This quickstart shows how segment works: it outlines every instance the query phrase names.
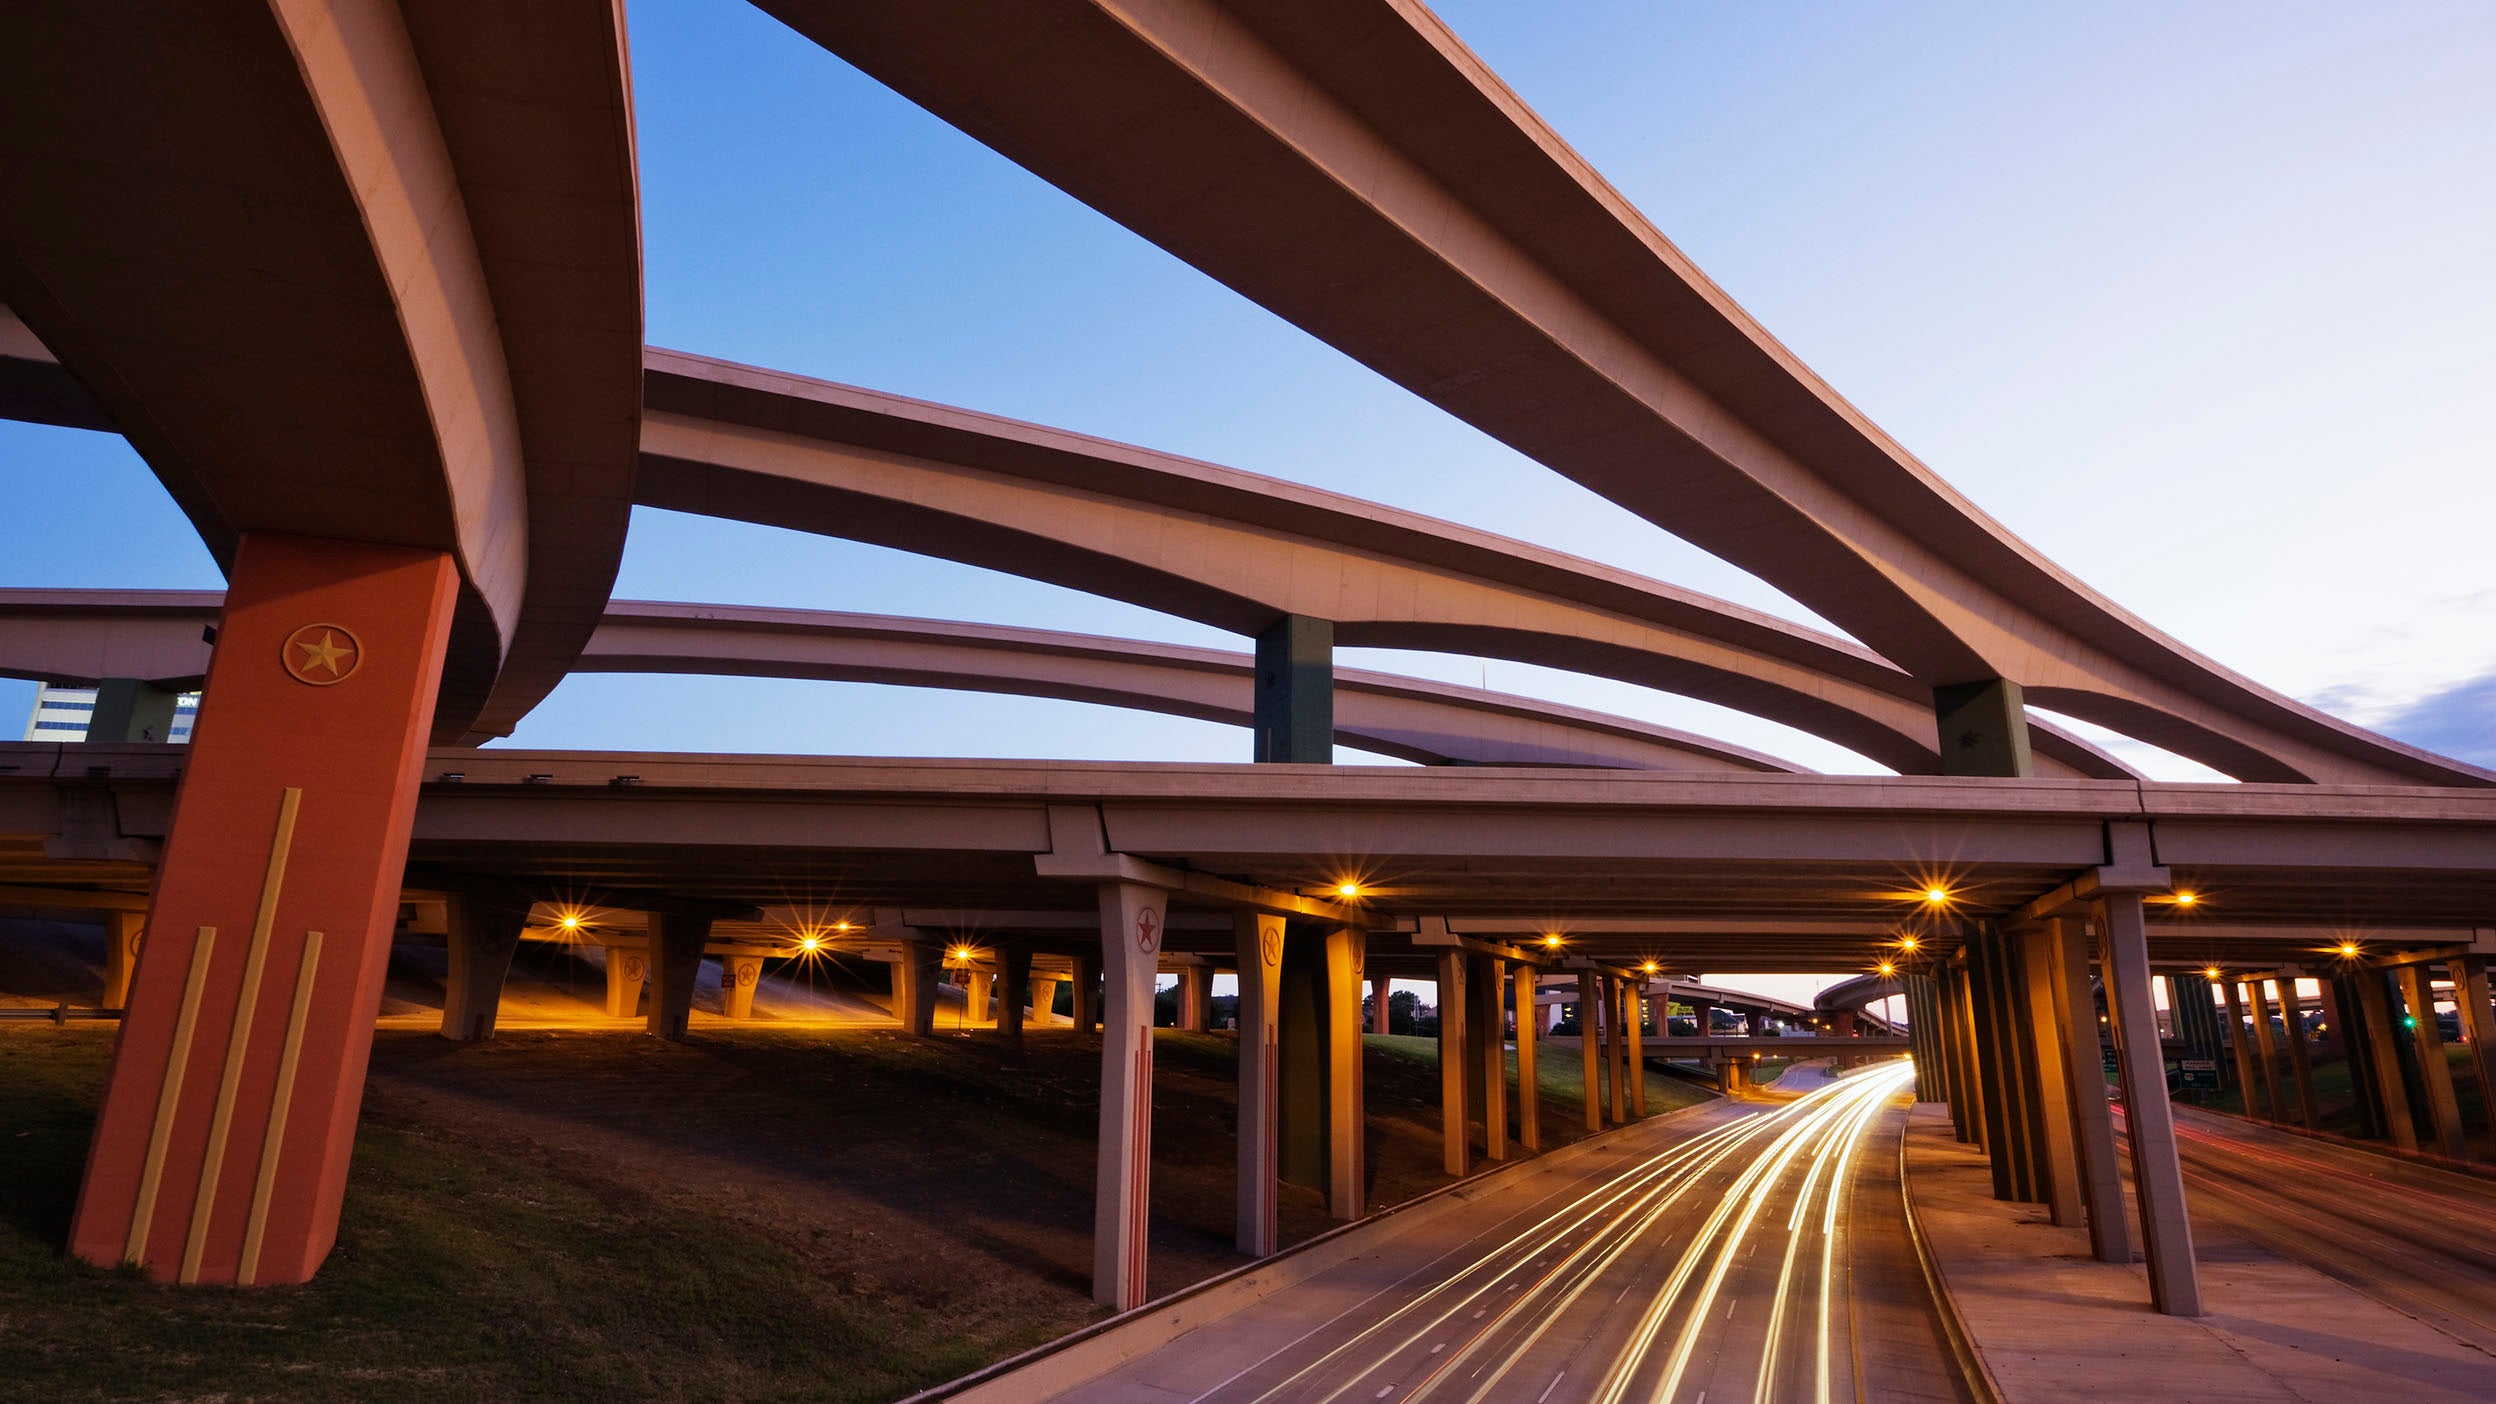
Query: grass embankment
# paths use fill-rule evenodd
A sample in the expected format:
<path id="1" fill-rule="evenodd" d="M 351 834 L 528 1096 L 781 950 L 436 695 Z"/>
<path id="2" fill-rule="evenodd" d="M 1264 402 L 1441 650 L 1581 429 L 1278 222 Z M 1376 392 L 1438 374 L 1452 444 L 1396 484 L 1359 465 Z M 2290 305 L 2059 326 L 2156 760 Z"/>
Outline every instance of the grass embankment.
<path id="1" fill-rule="evenodd" d="M 2322 1131 L 2353 1138 L 2360 1136 L 2362 1129 L 2349 1064 L 2338 1056 L 2311 1064 Z M 2491 1125 L 2466 1045 L 2446 1044 L 2446 1054 L 2462 1120 L 2474 1147 L 2496 1142 L 2496 1126 Z M 2246 1112 L 2242 1089 L 2232 1087 L 2217 1093 L 2179 1094 L 2179 1099 L 2210 1110 L 2242 1115 Z M 2298 1124 L 2298 1093 L 2294 1077 L 2283 1056 L 2276 1076 L 2289 1123 Z M 2430 1134 L 2422 1125 L 2421 1136 Z"/>
<path id="2" fill-rule="evenodd" d="M 385 1403 L 523 1397 L 590 1400 L 891 1400 L 1097 1320 L 1088 1292 L 1099 1045 L 1064 1031 L 1031 1034 L 1019 1054 L 990 1032 L 915 1041 L 889 1032 L 707 1028 L 683 1045 L 616 1033 L 515 1033 L 476 1048 L 393 1030 L 379 1036 L 337 1248 L 312 1285 L 249 1291 L 167 1287 L 76 1263 L 61 1252 L 109 1052 L 111 1029 L 0 1024 L 0 1397 Z M 1244 1261 L 1233 1252 L 1236 1055 L 1230 1036 L 1163 1033 L 1157 1042 L 1152 1289 L 1161 1294 Z M 1367 1060 L 1371 1201 L 1391 1205 L 1442 1184 L 1434 1051 L 1426 1040 L 1375 1039 Z M 1575 1065 L 1545 1068 L 1547 1143 L 1578 1135 Z M 1330 1227 L 1315 1193 L 1283 1188 L 1286 1241 Z M 1681 1104 L 1690 1090 L 1651 1082 L 1651 1109 Z"/>
<path id="3" fill-rule="evenodd" d="M 1535 1073 L 1544 1146 L 1551 1147 L 1586 1136 L 1583 1109 L 1583 1060 L 1576 1040 L 1538 1043 Z M 1371 1049 L 1426 1071 L 1434 1100 L 1439 1057 L 1437 1041 L 1433 1036 L 1365 1035 Z M 1707 1091 L 1649 1068 L 1644 1070 L 1650 1116 L 1657 1115 L 1713 1098 Z M 1512 1087 L 1518 1066 L 1514 1048 L 1509 1048 L 1505 1058 Z"/>

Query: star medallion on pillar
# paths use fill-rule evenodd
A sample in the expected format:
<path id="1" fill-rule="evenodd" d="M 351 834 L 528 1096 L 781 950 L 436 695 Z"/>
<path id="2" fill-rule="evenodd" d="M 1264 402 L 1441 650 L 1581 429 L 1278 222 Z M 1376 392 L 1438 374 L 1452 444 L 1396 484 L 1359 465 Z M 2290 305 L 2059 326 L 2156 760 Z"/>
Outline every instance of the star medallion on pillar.
<path id="1" fill-rule="evenodd" d="M 363 657 L 360 642 L 352 632 L 335 624 L 315 623 L 302 626 L 289 635 L 281 650 L 282 661 L 287 673 L 298 681 L 315 686 L 328 686 L 344 681 L 356 671 Z"/>

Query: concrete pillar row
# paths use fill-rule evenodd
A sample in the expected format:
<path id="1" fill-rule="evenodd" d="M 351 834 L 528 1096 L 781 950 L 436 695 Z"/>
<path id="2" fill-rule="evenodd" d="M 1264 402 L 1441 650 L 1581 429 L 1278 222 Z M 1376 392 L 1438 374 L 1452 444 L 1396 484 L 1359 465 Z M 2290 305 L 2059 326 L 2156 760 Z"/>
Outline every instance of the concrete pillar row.
<path id="1" fill-rule="evenodd" d="M 1234 944 L 1238 982 L 1238 1093 L 1237 1246 L 1241 1253 L 1260 1258 L 1274 1254 L 1278 1245 L 1279 1120 L 1278 1047 L 1281 963 L 1286 931 L 1282 916 L 1243 910 L 1235 914 Z"/>
<path id="2" fill-rule="evenodd" d="M 2076 1161 L 2094 1255 L 2100 1261 L 2127 1265 L 2131 1260 L 2131 1237 L 2124 1215 L 2124 1202 L 2107 1101 L 2094 999 L 2091 995 L 2089 946 L 2083 924 L 2073 917 L 2055 917 L 2045 924 L 2054 1016 L 2062 1036 L 2065 1092 L 2073 1119 Z"/>
<path id="3" fill-rule="evenodd" d="M 2471 1064 L 2480 1094 L 2481 1106 L 2496 1119 L 2496 1008 L 2491 1008 L 2491 995 L 2483 957 L 2463 956 L 2446 962 L 2460 1016 L 2461 1036 L 2469 1048 Z"/>
<path id="4" fill-rule="evenodd" d="M 1054 1021 L 1054 1009 L 1061 977 L 1050 973 L 1034 973 L 1029 976 L 1031 990 L 1030 999 L 1031 1022 L 1034 1027 L 1050 1027 Z"/>
<path id="5" fill-rule="evenodd" d="M 2379 1119 L 2387 1135 L 2399 1149 L 2419 1150 L 2419 1142 L 2396 1042 L 2397 1028 L 2383 971 L 2363 968 L 2350 978 L 2357 992 L 2368 1081 L 2375 1098 Z"/>
<path id="6" fill-rule="evenodd" d="M 2434 1015 L 2429 967 L 2415 963 L 2396 967 L 2399 992 L 2410 1016 L 2408 1030 L 2421 1072 L 2439 1153 L 2451 1159 L 2467 1159 L 2467 1140 L 2439 1025 Z"/>
<path id="7" fill-rule="evenodd" d="M 523 895 L 499 891 L 455 891 L 447 895 L 447 968 L 441 1036 L 455 1042 L 481 1042 L 493 1038 L 501 994 L 516 950 L 530 915 L 531 904 Z"/>
<path id="8" fill-rule="evenodd" d="M 988 1022 L 994 979 L 993 974 L 973 969 L 966 977 L 964 1019 L 966 1024 L 974 1026 Z"/>
<path id="9" fill-rule="evenodd" d="M 1147 1247 L 1149 1236 L 1154 1007 L 1161 933 L 1166 929 L 1166 891 L 1134 883 L 1110 882 L 1100 884 L 1101 966 L 1105 978 L 1095 1215 L 1093 1292 L 1095 1300 L 1120 1312 L 1140 1305 L 1147 1297 Z"/>
<path id="10" fill-rule="evenodd" d="M 1070 1006 L 1072 1026 L 1080 1033 L 1088 1034 L 1097 1032 L 1101 1026 L 1101 999 L 1104 974 L 1101 963 L 1095 958 L 1078 955 L 1071 958 L 1069 980 L 1072 992 Z"/>
<path id="11" fill-rule="evenodd" d="M 2079 1158 L 2077 1118 L 2066 1061 L 2071 1047 L 2054 989 L 2057 972 L 2052 934 L 2041 926 L 2018 932 L 2014 938 L 2020 974 L 2026 1044 L 2033 1060 L 2032 1109 L 2042 1148 L 2040 1196 L 2048 1206 L 2051 1222 L 2060 1227 L 2078 1227 L 2085 1222 L 2084 1193 Z"/>
<path id="12" fill-rule="evenodd" d="M 2109 1007 L 2113 1018 L 2131 1154 L 2153 1303 L 2161 1313 L 2182 1316 L 2203 1315 L 2197 1269 L 2151 988 L 2151 973 L 2139 890 L 2102 891 L 2095 916 L 2105 942 L 2105 971 Z M 2145 834 L 2137 846 L 2146 850 Z"/>

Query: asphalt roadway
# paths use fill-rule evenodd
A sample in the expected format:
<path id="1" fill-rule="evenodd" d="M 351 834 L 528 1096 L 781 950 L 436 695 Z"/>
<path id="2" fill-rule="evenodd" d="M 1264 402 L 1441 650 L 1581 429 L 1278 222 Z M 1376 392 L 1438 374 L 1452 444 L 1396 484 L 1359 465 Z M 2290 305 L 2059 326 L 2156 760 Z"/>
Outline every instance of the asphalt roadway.
<path id="1" fill-rule="evenodd" d="M 2179 1106 L 2176 1121 L 2197 1247 L 2206 1257 L 2237 1238 L 2314 1268 L 2362 1293 L 2491 1355 L 2491 1393 L 2496 1395 L 2496 1181 Z"/>
<path id="2" fill-rule="evenodd" d="M 1907 1235 L 1898 1176 L 1908 1070 L 1901 1062 L 1864 1070 L 1787 1100 L 1718 1104 L 1624 1133 L 1620 1150 L 1494 1184 L 1465 1213 L 1406 1234 L 1380 1224 L 1380 1250 L 1214 1321 L 1071 1392 L 1066 1398 L 1260 1404 L 1433 1400 L 1456 1404 L 1574 1404 L 1617 1401 L 1966 1400 Z"/>

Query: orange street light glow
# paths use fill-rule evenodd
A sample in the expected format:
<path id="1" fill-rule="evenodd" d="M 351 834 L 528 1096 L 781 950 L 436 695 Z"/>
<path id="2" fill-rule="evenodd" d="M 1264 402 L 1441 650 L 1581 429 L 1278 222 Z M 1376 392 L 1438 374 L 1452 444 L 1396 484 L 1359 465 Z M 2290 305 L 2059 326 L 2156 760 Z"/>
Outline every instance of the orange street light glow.
<path id="1" fill-rule="evenodd" d="M 842 920 L 835 923 L 832 929 L 838 932 L 847 932 L 854 929 L 853 924 L 846 920 Z"/>
<path id="2" fill-rule="evenodd" d="M 1642 968 L 1645 973 L 1652 974 L 1657 973 L 1659 966 L 1657 962 L 1651 960 L 1644 963 Z"/>
<path id="3" fill-rule="evenodd" d="M 1337 895 L 1343 898 L 1352 899 L 1359 897 L 1362 889 L 1358 883 L 1353 881 L 1346 881 L 1338 884 L 1335 889 Z"/>
<path id="4" fill-rule="evenodd" d="M 2210 981 L 2216 984 L 2221 978 L 2221 971 L 2213 965 L 2204 971 L 2205 977 Z"/>
<path id="5" fill-rule="evenodd" d="M 2177 905 L 2189 906 L 2194 904 L 2197 900 L 2197 894 L 2190 891 L 2182 891 L 2174 894 L 2174 900 Z"/>
<path id="6" fill-rule="evenodd" d="M 1920 947 L 1920 939 L 1912 935 L 1902 935 L 1898 943 L 1902 951 L 1913 953 Z"/>
<path id="7" fill-rule="evenodd" d="M 819 934 L 807 933 L 800 938 L 799 944 L 802 951 L 810 954 L 820 951 L 824 940 Z"/>
<path id="8" fill-rule="evenodd" d="M 1547 933 L 1543 938 L 1543 944 L 1548 948 L 1559 948 L 1563 943 L 1563 938 L 1557 933 Z"/>
<path id="9" fill-rule="evenodd" d="M 576 913 L 566 913 L 559 918 L 559 925 L 566 931 L 577 930 L 582 924 L 580 916 Z"/>
<path id="10" fill-rule="evenodd" d="M 966 946 L 956 946 L 952 953 L 954 959 L 963 962 L 969 961 L 972 957 L 973 953 L 972 949 Z"/>
<path id="11" fill-rule="evenodd" d="M 2354 942 L 2342 942 L 2338 949 L 2341 956 L 2348 958 L 2355 958 L 2359 953 L 2359 945 Z"/>
<path id="12" fill-rule="evenodd" d="M 1878 967 L 1878 973 L 1885 977 L 1895 974 L 1895 967 L 1893 963 L 1888 961 L 1882 961 Z"/>
<path id="13" fill-rule="evenodd" d="M 1939 886 L 1933 886 L 1926 889 L 1923 896 L 1925 902 L 1934 905 L 1938 905 L 1948 902 L 1950 894 L 1946 888 Z"/>

